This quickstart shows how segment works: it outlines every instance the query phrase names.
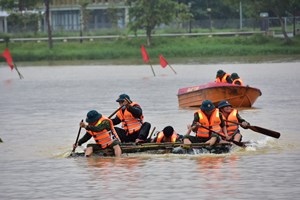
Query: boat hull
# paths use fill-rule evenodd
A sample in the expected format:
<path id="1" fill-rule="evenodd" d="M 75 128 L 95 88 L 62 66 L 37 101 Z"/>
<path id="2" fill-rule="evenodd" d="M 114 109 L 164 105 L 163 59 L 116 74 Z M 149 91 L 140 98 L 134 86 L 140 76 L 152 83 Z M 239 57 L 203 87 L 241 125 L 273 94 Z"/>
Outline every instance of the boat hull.
<path id="1" fill-rule="evenodd" d="M 247 86 L 242 86 L 224 83 L 217 83 L 214 82 L 203 85 L 189 87 L 178 89 L 178 102 L 180 107 L 199 107 L 204 100 L 210 100 L 217 106 L 218 103 L 223 100 L 227 100 L 232 106 L 237 107 L 252 107 L 258 97 L 262 95 L 261 91 L 259 89 Z"/>

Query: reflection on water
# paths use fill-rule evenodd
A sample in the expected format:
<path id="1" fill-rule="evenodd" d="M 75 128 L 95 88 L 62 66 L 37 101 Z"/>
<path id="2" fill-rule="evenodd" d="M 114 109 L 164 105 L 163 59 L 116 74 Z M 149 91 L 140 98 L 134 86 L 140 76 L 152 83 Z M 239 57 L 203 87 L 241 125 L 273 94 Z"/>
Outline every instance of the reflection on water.
<path id="1" fill-rule="evenodd" d="M 4 143 L 0 143 L 0 171 L 1 175 L 0 199 L 97 199 L 101 198 L 114 199 L 253 199 L 295 199 L 300 195 L 299 144 L 299 133 L 298 112 L 300 105 L 299 63 L 271 63 L 267 64 L 196 65 L 173 65 L 178 74 L 176 75 L 170 70 L 154 66 L 157 76 L 153 77 L 151 70 L 146 66 L 107 66 L 19 67 L 25 79 L 19 80 L 18 76 L 5 68 L 0 67 L 0 117 L 1 129 L 0 136 Z M 145 119 L 159 130 L 168 125 L 172 125 L 181 134 L 186 134 L 186 127 L 193 119 L 194 108 L 186 109 L 179 108 L 176 95 L 179 88 L 205 83 L 213 80 L 217 69 L 222 69 L 228 72 L 236 72 L 243 78 L 245 83 L 260 89 L 263 94 L 250 109 L 240 109 L 240 115 L 252 124 L 280 132 L 281 136 L 279 140 L 248 130 L 242 129 L 243 139 L 251 142 L 251 146 L 244 149 L 235 146 L 231 153 L 222 155 L 157 155 L 141 154 L 125 155 L 121 158 L 64 158 L 71 153 L 73 143 L 77 135 L 79 120 L 84 119 L 88 110 L 95 109 L 108 116 L 119 106 L 115 101 L 120 93 L 126 93 L 143 107 Z"/>

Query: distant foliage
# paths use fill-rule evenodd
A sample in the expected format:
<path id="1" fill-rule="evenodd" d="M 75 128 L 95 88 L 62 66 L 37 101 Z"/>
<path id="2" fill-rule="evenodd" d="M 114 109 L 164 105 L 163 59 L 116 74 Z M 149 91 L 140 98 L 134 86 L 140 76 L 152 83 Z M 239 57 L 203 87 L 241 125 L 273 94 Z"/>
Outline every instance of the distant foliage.
<path id="1" fill-rule="evenodd" d="M 29 32 L 34 32 L 35 34 L 38 32 L 38 28 L 39 14 L 33 13 L 13 13 L 8 16 L 7 21 L 9 29 L 8 31 L 11 32 L 20 32 L 24 33 Z"/>
<path id="2" fill-rule="evenodd" d="M 233 38 L 233 43 L 237 44 L 250 45 L 257 45 L 266 44 L 270 42 L 271 41 L 270 37 L 260 34 L 255 34 L 255 35 L 247 37 L 239 37 Z"/>

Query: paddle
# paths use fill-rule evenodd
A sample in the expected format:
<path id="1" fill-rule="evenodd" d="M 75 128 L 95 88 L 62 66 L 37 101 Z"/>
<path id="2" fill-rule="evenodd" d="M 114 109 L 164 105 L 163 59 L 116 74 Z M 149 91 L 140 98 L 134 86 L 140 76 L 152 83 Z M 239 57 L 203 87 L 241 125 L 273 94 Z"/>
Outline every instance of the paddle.
<path id="1" fill-rule="evenodd" d="M 109 119 L 115 115 L 123 106 L 124 105 L 121 106 L 116 110 L 108 117 Z"/>
<path id="2" fill-rule="evenodd" d="M 238 146 L 242 147 L 246 147 L 246 146 L 243 142 L 233 141 L 235 140 L 231 141 L 233 143 Z M 201 127 L 212 132 L 217 134 L 222 137 L 225 137 L 219 133 L 208 128 L 201 125 L 200 124 Z"/>
<path id="3" fill-rule="evenodd" d="M 122 105 L 116 110 L 108 117 L 109 119 L 115 115 L 124 105 Z M 126 101 L 130 103 L 132 103 L 132 101 L 127 98 L 125 98 Z"/>
<path id="4" fill-rule="evenodd" d="M 71 153 L 70 156 L 74 156 L 73 155 L 76 149 L 79 137 L 81 131 L 81 127 L 80 126 L 78 132 L 75 142 L 75 144 Z M 83 122 L 83 119 L 80 121 Z"/>
<path id="5" fill-rule="evenodd" d="M 151 132 L 150 136 L 149 136 L 147 141 L 151 141 L 151 138 L 156 128 L 157 127 L 153 127 L 153 128 Z"/>
<path id="6" fill-rule="evenodd" d="M 280 133 L 275 131 L 264 128 L 257 126 L 253 126 L 250 125 L 246 127 L 250 129 L 253 131 L 264 134 L 265 135 L 279 139 L 278 138 L 280 137 Z M 242 123 L 232 122 L 234 121 L 225 120 L 225 121 L 239 125 L 242 125 Z"/>

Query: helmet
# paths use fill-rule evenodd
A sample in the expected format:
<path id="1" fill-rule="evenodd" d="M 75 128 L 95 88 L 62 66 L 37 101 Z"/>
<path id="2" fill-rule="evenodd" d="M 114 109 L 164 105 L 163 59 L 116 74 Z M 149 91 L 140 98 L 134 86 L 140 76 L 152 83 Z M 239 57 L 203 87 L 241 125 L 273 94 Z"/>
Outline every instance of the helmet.
<path id="1" fill-rule="evenodd" d="M 231 106 L 232 108 L 232 105 L 228 102 L 229 101 L 223 100 L 219 102 L 218 107 L 220 109 L 227 106 Z"/>
<path id="2" fill-rule="evenodd" d="M 211 102 L 213 101 L 208 100 L 204 100 L 201 105 L 200 108 L 202 111 L 213 111 L 211 110 L 215 109 L 215 107 L 213 103 Z"/>
<path id="3" fill-rule="evenodd" d="M 126 100 L 125 99 L 125 98 L 129 100 L 130 100 L 130 97 L 126 94 L 121 94 L 117 100 L 115 101 L 118 102 Z"/>
<path id="4" fill-rule="evenodd" d="M 174 130 L 172 126 L 166 126 L 163 130 L 164 135 L 167 137 L 169 137 L 173 134 Z"/>
<path id="5" fill-rule="evenodd" d="M 217 77 L 221 77 L 225 74 L 227 74 L 222 70 L 218 70 L 217 73 Z"/>
<path id="6" fill-rule="evenodd" d="M 95 110 L 92 110 L 87 113 L 86 122 L 91 123 L 93 123 L 100 119 L 102 116 L 102 115 Z"/>
<path id="7" fill-rule="evenodd" d="M 231 77 L 232 80 L 239 79 L 240 78 L 238 74 L 236 73 L 232 73 L 230 77 Z"/>

